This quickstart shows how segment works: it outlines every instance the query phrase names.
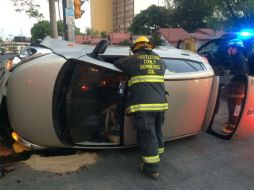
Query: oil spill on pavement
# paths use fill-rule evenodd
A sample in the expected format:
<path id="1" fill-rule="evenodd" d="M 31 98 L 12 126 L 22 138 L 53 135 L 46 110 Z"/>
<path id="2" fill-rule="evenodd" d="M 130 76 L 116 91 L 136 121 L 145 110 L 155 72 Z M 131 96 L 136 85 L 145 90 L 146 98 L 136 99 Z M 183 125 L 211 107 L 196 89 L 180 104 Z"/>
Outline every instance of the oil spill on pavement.
<path id="1" fill-rule="evenodd" d="M 97 153 L 79 152 L 73 155 L 61 156 L 57 156 L 45 157 L 38 155 L 33 155 L 27 160 L 25 161 L 21 161 L 33 169 L 37 171 L 44 171 L 53 173 L 60 174 L 75 172 L 82 168 L 95 164 L 98 161 L 99 157 Z"/>

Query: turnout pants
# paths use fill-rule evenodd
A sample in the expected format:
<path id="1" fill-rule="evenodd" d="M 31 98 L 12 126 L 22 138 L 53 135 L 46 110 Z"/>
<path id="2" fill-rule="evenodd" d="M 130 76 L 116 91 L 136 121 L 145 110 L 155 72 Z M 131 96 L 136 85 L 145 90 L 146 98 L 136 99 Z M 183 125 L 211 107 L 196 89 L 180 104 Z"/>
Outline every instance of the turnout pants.
<path id="1" fill-rule="evenodd" d="M 238 122 L 241 109 L 245 97 L 245 93 L 246 87 L 244 83 L 245 82 L 238 81 L 234 81 L 229 83 L 228 96 L 227 100 L 228 106 L 228 110 L 229 114 L 228 123 L 234 125 L 232 126 L 236 126 L 237 122 Z"/>
<path id="2" fill-rule="evenodd" d="M 160 111 L 162 112 L 135 112 L 134 115 L 134 127 L 136 128 L 137 132 L 137 136 L 141 151 L 142 155 L 142 159 L 144 163 L 144 167 L 143 168 L 148 171 L 156 172 L 159 170 L 159 166 L 160 160 L 159 154 L 164 152 L 164 147 L 162 130 L 162 126 L 164 123 L 164 111 Z"/>

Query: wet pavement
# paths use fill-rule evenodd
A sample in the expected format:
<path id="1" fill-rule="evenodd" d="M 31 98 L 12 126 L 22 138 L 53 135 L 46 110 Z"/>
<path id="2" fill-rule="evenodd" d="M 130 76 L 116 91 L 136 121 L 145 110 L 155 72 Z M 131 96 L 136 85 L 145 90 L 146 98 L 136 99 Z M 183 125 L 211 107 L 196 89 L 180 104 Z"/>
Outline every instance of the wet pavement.
<path id="1" fill-rule="evenodd" d="M 166 151 L 162 158 L 162 166 L 159 180 L 153 180 L 140 174 L 138 167 L 140 163 L 138 148 L 132 148 L 116 150 L 108 150 L 92 151 L 94 153 L 98 155 L 99 159 L 94 164 L 83 167 L 75 172 L 56 174 L 46 171 L 38 171 L 21 161 L 15 162 L 15 170 L 7 173 L 4 177 L 0 179 L 0 190 L 24 189 L 28 190 L 33 189 L 42 190 L 51 189 L 58 190 L 101 189 L 106 190 L 117 189 L 126 189 L 137 190 L 135 189 L 181 190 L 185 189 L 192 190 L 221 190 L 240 190 L 252 190 L 254 186 L 254 138 L 246 140 L 230 141 L 221 140 L 206 134 L 200 134 L 195 136 L 166 143 Z M 87 153 L 91 151 L 84 151 Z"/>

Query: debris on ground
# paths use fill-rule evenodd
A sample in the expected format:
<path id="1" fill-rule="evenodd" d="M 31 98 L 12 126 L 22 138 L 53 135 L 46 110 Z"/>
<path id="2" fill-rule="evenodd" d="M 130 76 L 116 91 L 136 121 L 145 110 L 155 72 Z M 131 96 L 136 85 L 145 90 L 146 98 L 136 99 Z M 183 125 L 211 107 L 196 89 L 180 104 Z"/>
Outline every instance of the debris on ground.
<path id="1" fill-rule="evenodd" d="M 4 164 L 0 164 L 0 178 L 2 178 L 4 176 L 6 172 L 10 172 L 14 170 L 15 170 L 15 168 L 12 163 L 6 163 Z M 15 153 L 14 152 L 13 149 L 9 148 L 6 146 L 0 143 L 0 157 L 6 157 L 11 155 Z"/>
<path id="2" fill-rule="evenodd" d="M 39 171 L 44 171 L 53 173 L 60 174 L 68 173 L 78 171 L 78 170 L 87 166 L 95 164 L 99 159 L 99 158 L 98 154 L 94 153 L 82 152 L 83 153 L 79 152 L 73 155 L 61 156 L 57 156 L 45 157 L 38 155 L 32 155 L 28 160 L 24 161 L 21 161 L 33 169 Z"/>
<path id="3" fill-rule="evenodd" d="M 3 156 L 8 156 L 14 153 L 13 149 L 9 148 L 8 147 L 3 145 L 3 144 L 0 143 L 0 157 Z"/>

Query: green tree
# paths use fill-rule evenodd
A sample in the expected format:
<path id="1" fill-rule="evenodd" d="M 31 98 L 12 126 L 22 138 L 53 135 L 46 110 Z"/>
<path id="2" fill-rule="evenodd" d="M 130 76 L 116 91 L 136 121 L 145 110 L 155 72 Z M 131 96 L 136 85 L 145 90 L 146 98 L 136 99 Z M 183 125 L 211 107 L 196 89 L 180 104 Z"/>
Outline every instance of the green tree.
<path id="1" fill-rule="evenodd" d="M 173 26 L 182 27 L 188 31 L 192 31 L 199 27 L 210 27 L 218 29 L 229 30 L 239 30 L 239 28 L 250 27 L 254 25 L 254 0 L 190 0 L 165 0 L 168 9 L 172 14 L 170 25 Z"/>
<path id="2" fill-rule="evenodd" d="M 78 35 L 83 35 L 83 33 L 79 30 L 81 29 L 75 26 L 75 34 Z"/>
<path id="3" fill-rule="evenodd" d="M 151 39 L 150 38 L 151 43 L 155 46 L 158 46 L 163 45 L 163 41 L 160 36 L 156 31 L 154 34 L 153 32 Z"/>
<path id="4" fill-rule="evenodd" d="M 39 23 L 34 24 L 34 25 L 31 29 L 31 33 L 32 37 L 31 38 L 31 42 L 36 42 L 36 40 L 41 39 L 42 39 L 47 36 L 50 35 L 50 25 L 49 21 L 44 20 L 42 21 L 37 22 Z"/>
<path id="5" fill-rule="evenodd" d="M 119 41 L 119 45 L 126 46 L 130 46 L 131 44 L 131 42 L 130 41 L 126 39 L 127 40 L 124 40 L 120 42 Z"/>
<path id="6" fill-rule="evenodd" d="M 86 35 L 92 35 L 92 29 L 91 28 L 87 28 L 85 32 Z"/>
<path id="7" fill-rule="evenodd" d="M 216 6 L 215 8 L 219 14 L 217 14 L 213 17 L 217 22 L 218 24 L 223 25 L 225 29 L 232 30 L 238 30 L 241 28 L 249 27 L 253 27 L 254 23 L 254 1 L 252 0 L 215 0 L 216 2 Z"/>
<path id="8" fill-rule="evenodd" d="M 40 20 L 44 18 L 43 14 L 39 11 L 40 7 L 40 5 L 34 3 L 34 0 L 11 0 L 16 8 L 15 11 L 19 12 L 23 12 L 23 11 L 27 13 L 29 17 L 38 18 L 36 19 Z"/>
<path id="9" fill-rule="evenodd" d="M 90 35 L 94 37 L 99 37 L 99 32 L 94 30 L 90 28 L 87 28 L 85 33 L 87 34 L 85 35 Z"/>
<path id="10" fill-rule="evenodd" d="M 63 37 L 64 35 L 64 26 L 63 21 L 57 21 L 57 25 L 58 35 Z"/>
<path id="11" fill-rule="evenodd" d="M 31 40 L 32 42 L 36 42 L 37 39 L 43 39 L 45 37 L 50 35 L 50 25 L 49 21 L 44 20 L 39 22 L 35 24 L 34 25 L 31 29 L 31 34 L 32 36 Z M 57 21 L 58 34 L 59 36 L 63 36 L 64 32 L 64 28 L 63 23 L 62 21 Z M 75 34 L 82 34 L 79 28 L 75 27 Z"/>
<path id="12" fill-rule="evenodd" d="M 207 18 L 212 16 L 215 5 L 215 2 L 212 0 L 172 0 L 174 1 L 166 0 L 168 9 L 172 13 L 170 25 L 176 27 L 181 27 L 190 32 L 194 31 L 196 28 L 203 27 L 207 27 Z"/>
<path id="13" fill-rule="evenodd" d="M 168 27 L 169 25 L 169 23 L 170 13 L 166 7 L 162 7 L 154 5 L 153 5 L 142 11 L 134 17 L 133 21 L 129 29 L 128 30 L 134 34 L 136 35 L 139 34 L 151 35 L 154 31 L 158 30 L 158 28 L 163 27 Z"/>
<path id="14" fill-rule="evenodd" d="M 101 33 L 100 31 L 100 37 L 103 38 L 107 38 L 108 34 L 106 31 L 102 31 Z"/>

